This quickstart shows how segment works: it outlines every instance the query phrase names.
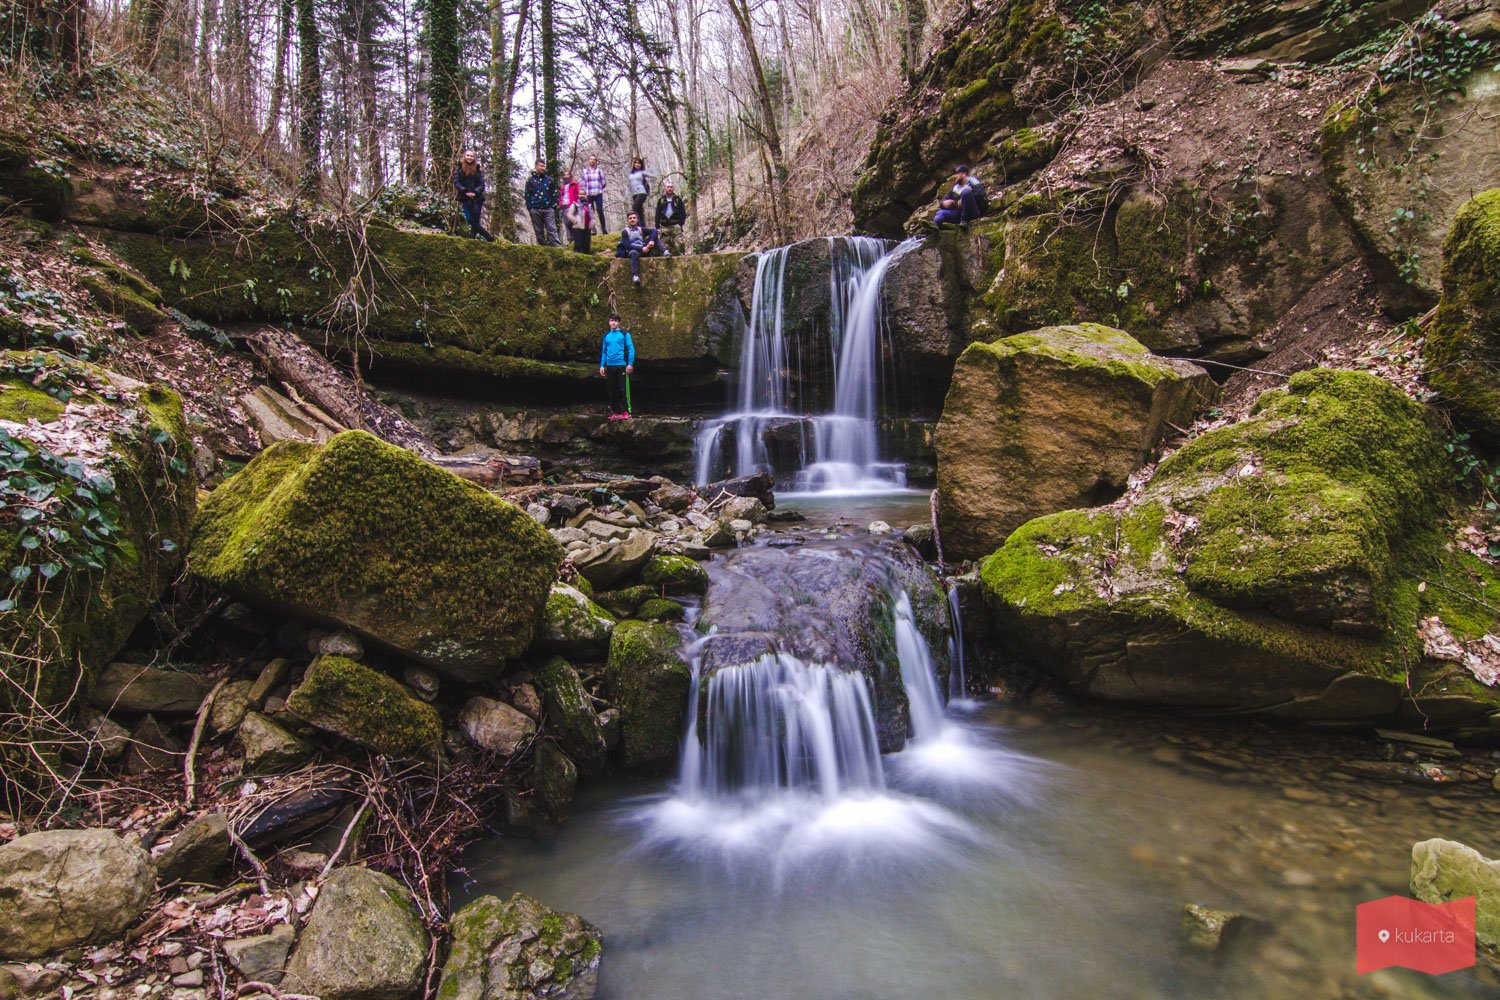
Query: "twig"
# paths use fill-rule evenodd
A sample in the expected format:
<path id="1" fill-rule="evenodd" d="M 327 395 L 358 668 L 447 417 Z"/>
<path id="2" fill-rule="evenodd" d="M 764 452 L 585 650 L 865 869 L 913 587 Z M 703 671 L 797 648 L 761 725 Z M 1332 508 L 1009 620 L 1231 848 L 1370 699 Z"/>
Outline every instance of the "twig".
<path id="1" fill-rule="evenodd" d="M 196 754 L 217 695 L 229 679 L 227 675 L 218 681 L 200 705 L 190 742 L 187 748 L 184 764 L 184 777 L 185 785 L 184 810 L 191 810 L 194 804 L 196 789 L 196 779 L 195 766 Z"/>
<path id="2" fill-rule="evenodd" d="M 345 849 L 354 831 L 361 823 L 372 804 L 371 798 L 367 795 L 363 803 L 344 830 L 335 850 L 330 856 L 318 876 L 319 883 L 326 878 L 337 862 Z"/>
<path id="3" fill-rule="evenodd" d="M 256 873 L 260 888 L 263 895 L 269 896 L 271 892 L 269 882 L 269 875 L 263 864 L 244 841 L 234 830 L 232 826 L 228 829 L 228 835 L 242 857 L 252 868 Z"/>

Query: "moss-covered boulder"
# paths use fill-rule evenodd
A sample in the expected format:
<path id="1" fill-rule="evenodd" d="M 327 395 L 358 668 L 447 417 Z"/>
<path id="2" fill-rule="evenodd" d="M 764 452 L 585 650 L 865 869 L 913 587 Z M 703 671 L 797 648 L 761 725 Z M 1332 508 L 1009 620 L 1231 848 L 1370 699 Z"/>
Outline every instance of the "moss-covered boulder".
<path id="1" fill-rule="evenodd" d="M 568 584 L 558 583 L 553 585 L 546 603 L 542 625 L 534 643 L 534 649 L 580 659 L 597 659 L 607 654 L 610 636 L 616 624 L 614 616 L 591 600 L 579 589 Z"/>
<path id="2" fill-rule="evenodd" d="M 551 997 L 566 1000 L 591 1000 L 595 993 L 603 941 L 600 930 L 576 915 L 554 910 L 519 892 L 505 902 L 494 896 L 483 896 L 460 909 L 452 918 L 453 944 L 438 987 L 438 1000 L 530 1000 L 537 997 Z"/>
<path id="3" fill-rule="evenodd" d="M 664 622 L 676 622 L 685 620 L 686 610 L 682 604 L 669 598 L 654 598 L 642 603 L 636 613 L 637 617 L 643 621 Z"/>
<path id="4" fill-rule="evenodd" d="M 641 371 L 709 372 L 732 360 L 738 307 L 734 277 L 741 253 L 693 255 L 651 261 L 642 289 L 631 288 L 627 262 L 525 244 L 483 244 L 472 240 L 371 225 L 364 233 L 376 263 L 365 273 L 373 282 L 374 307 L 366 312 L 361 351 L 373 351 L 379 365 L 433 371 L 453 371 L 502 379 L 585 380 L 597 369 L 598 345 L 611 309 L 619 310 L 626 328 L 635 332 Z M 322 332 L 325 315 L 354 271 L 348 236 L 297 218 L 277 218 L 254 230 L 182 241 L 116 233 L 110 247 L 162 291 L 168 301 L 198 318 L 216 322 L 259 321 L 306 323 Z"/>
<path id="5" fill-rule="evenodd" d="M 180 568 L 196 501 L 191 442 L 178 395 L 163 387 L 143 384 L 101 367 L 48 351 L 0 351 L 0 465 L 10 486 L 0 503 L 21 515 L 0 527 L 10 578 L 0 613 L 0 642 L 10 655 L 0 660 L 7 682 L 0 686 L 0 711 L 10 705 L 12 692 L 23 690 L 46 706 L 55 705 L 86 688 L 94 673 L 108 663 Z"/>
<path id="6" fill-rule="evenodd" d="M 561 558 L 561 549 L 548 533 L 520 509 L 413 455 L 361 431 L 343 433 L 324 446 L 289 441 L 269 448 L 210 495 L 196 523 L 190 563 L 195 574 L 252 602 L 353 631 L 462 680 L 490 678 L 530 644 Z"/>
<path id="7" fill-rule="evenodd" d="M 434 707 L 416 698 L 396 680 L 346 657 L 323 655 L 312 663 L 299 685 L 289 695 L 287 707 L 303 721 L 383 754 L 402 756 L 425 756 L 435 752 L 442 738 L 442 724 Z"/>
<path id="8" fill-rule="evenodd" d="M 540 741 L 534 750 L 531 784 L 544 803 L 550 816 L 555 820 L 561 821 L 567 817 L 576 788 L 579 773 L 576 765 L 560 748 L 550 741 Z"/>
<path id="9" fill-rule="evenodd" d="M 1500 441 L 1500 187 L 1478 195 L 1460 210 L 1445 247 L 1442 275 L 1442 293 L 1436 317 L 1427 334 L 1424 357 L 1428 380 L 1453 405 L 1464 421 L 1480 429 L 1491 441 Z"/>
<path id="10" fill-rule="evenodd" d="M 603 767 L 608 750 L 602 725 L 595 710 L 594 704 L 576 669 L 564 659 L 555 656 L 534 672 L 534 681 L 543 698 L 548 722 L 563 748 L 585 775 L 595 773 Z"/>
<path id="11" fill-rule="evenodd" d="M 1491 860 L 1464 844 L 1444 839 L 1431 839 L 1414 844 L 1412 851 L 1410 890 L 1415 898 L 1431 904 L 1439 904 L 1474 896 L 1476 907 L 1476 944 L 1490 962 L 1500 964 L 1500 860 Z"/>
<path id="12" fill-rule="evenodd" d="M 247 774 L 278 773 L 295 769 L 312 758 L 314 751 L 312 745 L 277 722 L 256 711 L 246 711 L 238 727 L 235 738 L 243 756 L 242 771 Z"/>
<path id="13" fill-rule="evenodd" d="M 652 557 L 640 573 L 641 584 L 658 589 L 659 593 L 672 596 L 682 596 L 690 594 L 703 594 L 708 588 L 708 575 L 705 569 L 695 561 L 685 556 L 661 554 Z"/>
<path id="14" fill-rule="evenodd" d="M 988 554 L 1022 523 L 1041 515 L 1112 500 L 1125 491 L 1128 479 L 1173 428 L 1189 425 L 1196 410 L 1217 392 L 1206 372 L 1189 362 L 1156 357 L 1123 331 L 1092 324 L 1049 328 L 967 347 L 956 365 L 937 434 L 939 524 L 945 555 L 962 560 Z"/>
<path id="15" fill-rule="evenodd" d="M 1382 379 L 1361 372 L 1316 370 L 1295 375 L 1286 389 L 1263 393 L 1250 419 L 1200 436 L 1167 458 L 1131 502 L 1092 510 L 1068 511 L 1029 521 L 981 564 L 981 577 L 1001 635 L 1080 692 L 1102 698 L 1270 714 L 1323 721 L 1426 720 L 1433 725 L 1462 725 L 1500 708 L 1500 690 L 1485 688 L 1462 664 L 1434 656 L 1429 619 L 1438 619 L 1461 642 L 1500 632 L 1485 595 L 1497 581 L 1488 567 L 1445 546 L 1437 529 L 1438 501 L 1450 477 L 1424 410 Z"/>
<path id="16" fill-rule="evenodd" d="M 692 672 L 681 654 L 682 637 L 674 625 L 626 620 L 617 626 L 612 636 L 606 673 L 611 703 L 620 709 L 623 727 L 623 754 L 626 765 L 633 768 L 658 769 L 669 765 L 676 755 L 682 731 Z"/>
<path id="17" fill-rule="evenodd" d="M 284 991 L 315 995 L 324 1000 L 404 1000 L 420 992 L 429 950 L 429 936 L 409 891 L 392 877 L 363 868 L 346 867 L 335 870 L 321 887 L 317 900 L 297 941 L 280 986 Z"/>

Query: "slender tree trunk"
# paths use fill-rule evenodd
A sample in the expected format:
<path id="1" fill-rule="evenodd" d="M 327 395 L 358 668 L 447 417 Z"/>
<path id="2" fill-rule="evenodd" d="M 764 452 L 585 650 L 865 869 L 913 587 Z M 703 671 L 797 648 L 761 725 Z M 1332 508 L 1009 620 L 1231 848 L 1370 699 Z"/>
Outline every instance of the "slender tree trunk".
<path id="1" fill-rule="evenodd" d="M 774 101 L 767 80 L 755 36 L 749 0 L 726 0 L 739 30 L 753 77 L 760 120 L 759 128 L 770 160 L 772 179 L 771 197 L 776 202 L 772 216 L 783 219 L 787 216 L 785 186 L 788 175 Z"/>
<path id="2" fill-rule="evenodd" d="M 376 41 L 374 36 L 375 4 L 372 0 L 358 0 L 356 7 L 358 13 L 356 51 L 361 114 L 363 157 L 366 176 L 366 187 L 369 192 L 376 192 L 385 186 L 385 166 L 382 144 L 377 73 L 375 62 Z"/>
<path id="3" fill-rule="evenodd" d="M 463 132 L 463 102 L 459 87 L 460 54 L 457 0 L 430 0 L 428 33 L 431 63 L 429 149 L 431 160 L 428 182 L 435 188 L 445 184 L 456 165 Z"/>
<path id="4" fill-rule="evenodd" d="M 290 46 L 292 23 L 294 19 L 293 0 L 278 0 L 278 25 L 272 82 L 264 134 L 279 146 L 281 141 L 280 122 L 286 87 L 286 63 Z"/>
<path id="5" fill-rule="evenodd" d="M 557 53 L 557 41 L 553 23 L 554 11 L 554 0 L 540 0 L 541 85 L 542 125 L 543 130 L 542 143 L 548 170 L 554 177 L 560 176 L 560 141 L 558 123 L 558 90 L 556 61 Z"/>
<path id="6" fill-rule="evenodd" d="M 522 0 L 518 6 L 516 27 L 506 52 L 504 0 L 495 0 L 491 32 L 490 128 L 492 193 L 490 199 L 491 231 L 513 242 L 517 238 L 516 209 L 512 155 L 514 98 L 521 66 L 520 54 L 529 23 L 530 0 Z"/>
<path id="7" fill-rule="evenodd" d="M 212 99 L 215 77 L 214 41 L 217 31 L 218 0 L 203 0 L 198 47 L 199 82 L 204 95 Z"/>
<path id="8" fill-rule="evenodd" d="M 314 8 L 314 0 L 295 0 L 299 51 L 299 71 L 298 88 L 299 110 L 298 144 L 301 162 L 297 194 L 300 199 L 316 202 L 321 192 L 322 164 L 321 150 L 322 132 L 322 92 L 320 35 Z"/>
<path id="9" fill-rule="evenodd" d="M 638 0 L 626 0 L 627 23 L 630 36 L 627 72 L 629 91 L 629 130 L 630 152 L 631 157 L 640 156 L 638 95 L 640 76 L 639 48 L 637 42 L 639 35 Z"/>

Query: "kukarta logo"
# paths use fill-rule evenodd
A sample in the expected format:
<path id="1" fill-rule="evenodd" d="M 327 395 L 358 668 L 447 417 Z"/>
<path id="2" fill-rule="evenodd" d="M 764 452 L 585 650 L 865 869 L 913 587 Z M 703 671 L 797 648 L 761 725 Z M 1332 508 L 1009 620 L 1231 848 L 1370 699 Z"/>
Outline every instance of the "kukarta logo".
<path id="1" fill-rule="evenodd" d="M 1390 897 L 1358 905 L 1356 915 L 1356 951 L 1357 973 L 1361 975 L 1392 966 L 1399 966 L 1434 975 L 1439 975 L 1472 966 L 1476 963 L 1476 900 L 1470 897 L 1439 904 L 1431 904 L 1400 896 Z"/>

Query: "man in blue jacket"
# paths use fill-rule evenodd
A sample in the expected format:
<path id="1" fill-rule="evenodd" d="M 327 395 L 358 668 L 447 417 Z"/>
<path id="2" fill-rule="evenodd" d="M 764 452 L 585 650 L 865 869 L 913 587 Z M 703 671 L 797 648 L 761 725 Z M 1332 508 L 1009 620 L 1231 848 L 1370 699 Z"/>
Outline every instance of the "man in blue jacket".
<path id="1" fill-rule="evenodd" d="M 616 252 L 616 258 L 628 258 L 631 263 L 632 281 L 636 286 L 640 286 L 640 257 L 656 255 L 660 250 L 658 230 L 647 227 L 640 223 L 636 213 L 632 212 L 628 216 L 626 226 L 622 229 Z"/>
<path id="2" fill-rule="evenodd" d="M 621 328 L 619 315 L 612 313 L 609 318 L 609 327 L 602 339 L 599 374 L 606 379 L 611 420 L 631 420 L 628 384 L 628 376 L 633 370 L 635 351 L 631 334 Z"/>

